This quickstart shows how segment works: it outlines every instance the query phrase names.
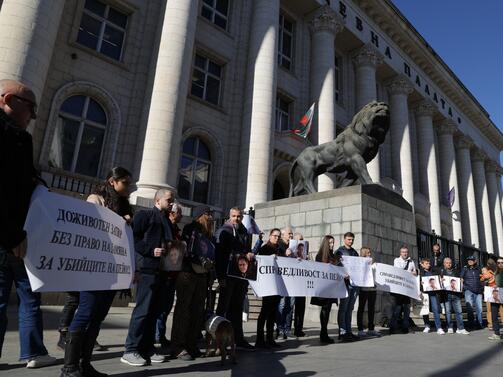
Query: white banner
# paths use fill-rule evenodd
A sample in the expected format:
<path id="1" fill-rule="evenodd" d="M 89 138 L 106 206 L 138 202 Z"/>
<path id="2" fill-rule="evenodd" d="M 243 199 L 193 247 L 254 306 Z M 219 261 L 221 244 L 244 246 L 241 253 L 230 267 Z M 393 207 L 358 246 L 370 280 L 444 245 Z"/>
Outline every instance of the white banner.
<path id="1" fill-rule="evenodd" d="M 376 285 L 378 290 L 405 295 L 419 301 L 419 285 L 417 277 L 410 272 L 396 267 L 380 263 L 376 263 L 375 278 Z"/>
<path id="2" fill-rule="evenodd" d="M 256 281 L 249 280 L 250 285 L 258 297 L 276 295 L 294 297 L 305 297 L 342 298 L 347 297 L 347 292 L 344 281 L 345 272 L 343 268 L 332 265 L 332 264 L 301 260 L 285 257 L 263 256 L 257 256 L 258 265 L 257 268 L 258 272 Z"/>
<path id="3" fill-rule="evenodd" d="M 351 285 L 359 287 L 374 287 L 374 280 L 372 270 L 372 258 L 367 258 L 352 256 L 342 256 L 341 261 L 348 274 L 350 278 Z"/>
<path id="4" fill-rule="evenodd" d="M 124 219 L 107 208 L 66 196 L 50 192 L 40 186 L 34 193 L 24 228 L 27 233 L 28 250 L 24 261 L 32 289 L 37 292 L 66 291 L 116 290 L 129 288 L 134 274 L 134 242 L 131 228 Z"/>

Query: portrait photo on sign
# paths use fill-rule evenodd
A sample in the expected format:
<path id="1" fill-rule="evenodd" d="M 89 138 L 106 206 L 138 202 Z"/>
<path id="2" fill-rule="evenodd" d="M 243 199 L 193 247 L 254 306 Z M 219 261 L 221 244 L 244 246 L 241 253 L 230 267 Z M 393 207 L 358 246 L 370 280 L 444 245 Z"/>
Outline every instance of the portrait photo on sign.
<path id="1" fill-rule="evenodd" d="M 308 241 L 300 240 L 290 240 L 289 243 L 289 248 L 292 252 L 292 257 L 300 258 L 301 259 L 306 260 L 308 259 L 309 251 L 309 243 Z"/>
<path id="2" fill-rule="evenodd" d="M 503 303 L 503 290 L 502 288 L 494 287 L 490 287 L 486 286 L 485 288 L 484 286 L 484 300 L 485 302 L 494 303 Z"/>
<path id="3" fill-rule="evenodd" d="M 183 260 L 186 250 L 186 243 L 182 241 L 173 241 L 169 246 L 166 252 L 166 255 L 162 257 L 161 262 L 161 269 L 164 271 L 181 271 Z"/>
<path id="4" fill-rule="evenodd" d="M 462 292 L 462 288 L 461 279 L 456 277 L 448 276 L 444 276 L 443 279 L 443 286 L 444 290 L 455 292 Z"/>
<path id="5" fill-rule="evenodd" d="M 244 255 L 234 255 L 229 262 L 227 274 L 234 277 L 256 281 L 257 279 L 257 261 L 254 257 L 251 261 Z"/>
<path id="6" fill-rule="evenodd" d="M 421 283 L 423 288 L 423 292 L 428 292 L 442 290 L 439 277 L 439 276 L 434 275 L 436 276 L 425 276 L 421 277 Z"/>
<path id="7" fill-rule="evenodd" d="M 193 234 L 189 242 L 188 253 L 195 256 L 209 259 L 215 262 L 215 247 L 211 240 L 204 236 L 200 236 Z"/>

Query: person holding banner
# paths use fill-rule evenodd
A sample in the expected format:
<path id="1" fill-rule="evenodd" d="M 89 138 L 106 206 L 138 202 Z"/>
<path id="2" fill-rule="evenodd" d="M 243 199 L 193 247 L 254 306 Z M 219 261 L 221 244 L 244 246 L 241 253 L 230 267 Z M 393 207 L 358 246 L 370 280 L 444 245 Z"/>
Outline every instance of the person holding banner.
<path id="1" fill-rule="evenodd" d="M 248 282 L 249 281 L 228 275 L 229 268 L 231 263 L 235 263 L 235 257 L 242 256 L 250 260 L 255 257 L 250 249 L 251 241 L 248 231 L 242 223 L 243 213 L 241 209 L 237 207 L 232 207 L 229 212 L 229 218 L 216 233 L 216 273 L 219 284 L 219 299 L 216 314 L 226 318 L 231 322 L 234 329 L 236 346 L 245 349 L 250 350 L 254 348 L 244 338 L 242 320 L 243 304 L 248 288 Z M 240 271 L 245 278 L 247 269 L 243 272 L 240 268 Z M 241 261 L 239 266 L 244 265 L 245 261 Z"/>
<path id="2" fill-rule="evenodd" d="M 338 313 L 339 339 L 346 341 L 352 341 L 360 339 L 352 333 L 352 328 L 351 324 L 352 318 L 352 314 L 357 297 L 359 293 L 359 287 L 354 286 L 350 283 L 349 278 L 345 280 L 348 293 L 348 297 L 340 299 L 340 304 Z M 342 266 L 343 262 L 344 256 L 350 256 L 359 257 L 358 252 L 351 246 L 353 245 L 355 236 L 351 231 L 344 234 L 343 245 L 336 250 L 336 254 L 342 257 Z"/>
<path id="3" fill-rule="evenodd" d="M 294 326 L 295 330 L 294 335 L 297 337 L 304 337 L 306 332 L 303 332 L 304 317 L 305 313 L 305 309 L 306 297 L 295 297 L 294 314 Z M 300 241 L 297 247 L 296 257 L 300 260 L 308 260 L 308 252 L 306 249 L 302 234 L 296 233 L 293 238 Z"/>
<path id="4" fill-rule="evenodd" d="M 357 311 L 357 316 L 358 336 L 375 336 L 380 337 L 381 333 L 375 330 L 374 320 L 375 310 L 375 306 L 377 294 L 375 285 L 374 287 L 361 287 L 360 289 L 358 310 Z M 360 249 L 360 257 L 365 257 L 372 258 L 372 269 L 376 270 L 375 269 L 375 263 L 372 257 L 372 250 L 368 247 L 365 246 Z M 363 319 L 363 315 L 365 304 L 367 304 L 368 316 L 368 329 L 367 333 L 364 332 Z"/>
<path id="5" fill-rule="evenodd" d="M 285 341 L 291 334 L 291 325 L 293 310 L 295 302 L 295 298 L 286 296 L 287 297 L 281 297 L 278 308 L 276 319 L 276 339 L 281 334 Z M 294 233 L 291 227 L 287 226 L 281 230 L 281 237 L 279 241 L 279 246 L 281 250 L 281 254 L 287 257 L 294 257 L 292 249 L 289 242 L 293 240 Z"/>
<path id="6" fill-rule="evenodd" d="M 324 344 L 330 344 L 334 343 L 334 340 L 328 336 L 328 325 L 332 304 L 337 303 L 337 299 L 315 297 L 311 297 L 311 304 L 314 305 L 321 306 L 320 315 L 320 342 Z M 334 253 L 333 248 L 334 250 L 335 241 L 333 237 L 327 234 L 323 239 L 321 245 L 315 258 L 315 262 L 328 263 L 338 265 L 340 261 L 340 256 Z"/>
<path id="7" fill-rule="evenodd" d="M 451 315 L 453 310 L 456 317 L 457 327 L 456 334 L 469 335 L 470 333 L 464 329 L 463 319 L 462 315 L 461 298 L 461 293 L 450 291 L 445 291 L 444 290 L 442 300 L 445 304 L 445 308 L 448 328 L 447 334 L 454 334 L 453 328 L 452 319 Z M 442 280 L 444 276 L 459 277 L 459 274 L 453 269 L 452 264 L 452 259 L 447 257 L 443 261 L 443 267 L 441 271 Z"/>
<path id="8" fill-rule="evenodd" d="M 122 363 L 132 366 L 143 366 L 149 363 L 161 363 L 165 361 L 164 356 L 157 354 L 154 346 L 156 321 L 162 310 L 162 297 L 166 294 L 164 282 L 160 275 L 161 256 L 165 255 L 167 248 L 174 238 L 167 216 L 171 210 L 175 199 L 175 192 L 169 189 L 158 189 L 154 196 L 154 207 L 150 209 L 139 211 L 133 219 L 133 231 L 135 246 L 136 268 L 139 274 L 136 290 L 136 304 L 132 313 L 125 345 L 125 351 L 120 360 Z"/>
<path id="9" fill-rule="evenodd" d="M 444 335 L 445 333 L 441 326 L 440 313 L 440 308 L 437 293 L 433 291 L 430 291 L 426 293 L 428 296 L 431 309 L 432 313 L 433 311 L 434 320 L 438 336 L 439 335 Z M 421 265 L 420 276 L 433 276 L 431 269 L 431 264 L 430 259 L 426 258 L 422 258 L 420 263 Z M 429 333 L 431 328 L 429 317 L 429 314 L 423 315 L 423 319 L 425 326 L 423 333 Z"/>
<path id="10" fill-rule="evenodd" d="M 12 80 L 0 80 L 0 240 L 0 357 L 7 325 L 7 313 L 8 299 L 14 281 L 19 302 L 19 323 L 20 359 L 26 361 L 29 369 L 55 364 L 56 358 L 49 356 L 43 341 L 43 322 L 41 308 L 41 294 L 32 291 L 23 260 L 27 246 L 26 233 L 23 229 L 30 203 L 31 196 L 39 178 L 33 163 L 33 150 L 32 137 L 26 130 L 31 120 L 36 118 L 36 98 L 32 90 L 22 83 Z"/>
<path id="11" fill-rule="evenodd" d="M 213 232 L 213 212 L 209 206 L 201 205 L 193 208 L 193 221 L 185 226 L 182 233 L 182 239 L 187 242 L 187 253 L 183 261 L 182 270 L 177 277 L 176 288 L 176 295 L 177 299 L 174 313 L 171 339 L 173 355 L 182 360 L 189 361 L 201 356 L 197 343 L 197 338 L 203 326 L 205 303 L 209 288 L 213 283 L 213 274 L 215 259 L 215 252 Z"/>
<path id="12" fill-rule="evenodd" d="M 499 312 L 503 305 L 502 303 L 491 303 L 491 312 L 493 324 L 493 328 L 494 334 L 489 337 L 489 340 L 501 340 Z M 497 269 L 494 275 L 496 284 L 499 290 L 503 289 L 503 257 L 498 257 L 496 264 L 497 264 Z"/>
<path id="13" fill-rule="evenodd" d="M 262 298 L 262 305 L 257 322 L 257 330 L 256 347 L 261 348 L 275 348 L 280 346 L 274 341 L 274 326 L 278 307 L 281 297 L 277 295 L 267 296 Z M 270 232 L 268 242 L 259 249 L 258 255 L 267 255 L 284 256 L 279 244 L 279 240 L 281 233 L 280 229 L 274 227 Z M 264 338 L 264 324 L 266 327 L 266 338 Z"/>
<path id="14" fill-rule="evenodd" d="M 84 291 L 80 292 L 77 311 L 69 327 L 65 348 L 64 365 L 62 369 L 61 377 L 75 377 L 86 376 L 99 377 L 108 375 L 96 371 L 90 363 L 94 346 L 100 330 L 101 325 L 109 311 L 116 293 L 115 289 L 102 291 Z M 132 174 L 123 167 L 114 167 L 108 174 L 102 185 L 97 188 L 93 194 L 89 195 L 86 201 L 108 208 L 130 222 L 133 215 L 132 208 L 128 201 Z"/>
<path id="15" fill-rule="evenodd" d="M 391 294 L 395 299 L 392 316 L 390 322 L 390 334 L 396 333 L 397 327 L 398 317 L 403 313 L 402 321 L 401 325 L 402 331 L 405 334 L 409 332 L 410 322 L 410 297 L 398 294 Z M 416 268 L 413 260 L 409 256 L 409 250 L 407 246 L 403 245 L 400 249 L 400 256 L 394 259 L 394 267 L 400 268 L 409 272 L 415 276 L 417 276 Z"/>

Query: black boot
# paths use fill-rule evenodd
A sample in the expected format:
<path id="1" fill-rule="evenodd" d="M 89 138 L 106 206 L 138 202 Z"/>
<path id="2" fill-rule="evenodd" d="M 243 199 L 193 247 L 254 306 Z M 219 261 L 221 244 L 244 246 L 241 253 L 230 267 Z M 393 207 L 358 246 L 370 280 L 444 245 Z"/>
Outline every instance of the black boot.
<path id="1" fill-rule="evenodd" d="M 60 334 L 59 339 L 57 343 L 57 347 L 62 350 L 65 351 L 66 342 L 68 330 L 66 329 L 62 329 L 58 331 L 60 332 Z"/>
<path id="2" fill-rule="evenodd" d="M 79 366 L 79 362 L 82 350 L 83 333 L 79 331 L 77 332 L 68 332 L 66 340 L 64 361 L 64 365 L 61 371 L 60 377 L 83 377 L 80 371 Z"/>
<path id="3" fill-rule="evenodd" d="M 96 371 L 91 364 L 91 359 L 96 340 L 98 336 L 100 329 L 95 327 L 89 327 L 85 334 L 85 338 L 83 342 L 80 366 L 81 375 L 84 377 L 106 377 L 109 375 L 107 374 Z"/>

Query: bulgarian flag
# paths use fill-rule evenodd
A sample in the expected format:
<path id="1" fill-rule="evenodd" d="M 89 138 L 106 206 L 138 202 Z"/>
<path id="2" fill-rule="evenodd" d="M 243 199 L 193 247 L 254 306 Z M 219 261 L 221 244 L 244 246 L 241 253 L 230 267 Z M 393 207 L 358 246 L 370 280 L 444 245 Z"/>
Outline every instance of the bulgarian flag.
<path id="1" fill-rule="evenodd" d="M 297 128 L 293 130 L 293 133 L 303 138 L 307 138 L 311 129 L 311 126 L 313 118 L 314 112 L 315 102 L 314 102 L 309 109 L 303 116 L 300 121 L 300 126 Z"/>

